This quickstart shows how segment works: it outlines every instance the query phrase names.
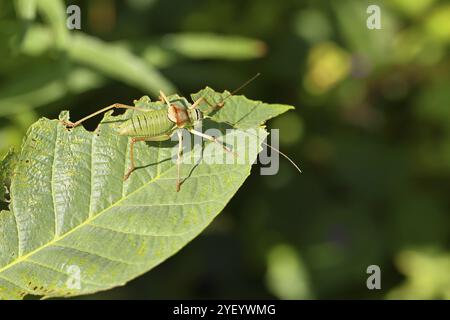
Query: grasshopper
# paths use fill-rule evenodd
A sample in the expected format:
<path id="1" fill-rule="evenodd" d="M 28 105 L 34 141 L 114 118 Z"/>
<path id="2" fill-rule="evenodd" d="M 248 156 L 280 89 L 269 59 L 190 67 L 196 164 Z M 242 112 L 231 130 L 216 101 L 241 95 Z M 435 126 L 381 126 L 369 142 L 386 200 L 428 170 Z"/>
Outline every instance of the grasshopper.
<path id="1" fill-rule="evenodd" d="M 97 115 L 112 109 L 129 109 L 142 112 L 123 122 L 118 129 L 118 134 L 121 135 L 131 137 L 130 150 L 130 167 L 124 177 L 126 181 L 135 169 L 134 150 L 135 143 L 145 141 L 165 141 L 170 139 L 175 132 L 178 136 L 177 171 L 176 191 L 179 192 L 181 187 L 182 181 L 180 175 L 180 169 L 183 144 L 183 137 L 181 129 L 187 129 L 191 134 L 196 135 L 215 143 L 221 146 L 226 152 L 233 153 L 232 150 L 220 142 L 214 137 L 193 129 L 207 117 L 198 107 L 202 101 L 209 105 L 210 109 L 208 113 L 215 111 L 223 107 L 226 99 L 232 96 L 260 75 L 257 74 L 238 88 L 224 98 L 219 103 L 212 105 L 202 96 L 186 108 L 177 104 L 170 102 L 164 92 L 160 91 L 160 100 L 166 104 L 167 109 L 157 110 L 147 109 L 116 103 L 95 112 L 75 122 L 67 121 L 63 121 L 64 125 L 69 128 L 74 128 L 89 119 Z M 263 142 L 267 146 L 278 152 L 285 157 L 301 172 L 297 165 L 288 157 L 278 150 Z"/>

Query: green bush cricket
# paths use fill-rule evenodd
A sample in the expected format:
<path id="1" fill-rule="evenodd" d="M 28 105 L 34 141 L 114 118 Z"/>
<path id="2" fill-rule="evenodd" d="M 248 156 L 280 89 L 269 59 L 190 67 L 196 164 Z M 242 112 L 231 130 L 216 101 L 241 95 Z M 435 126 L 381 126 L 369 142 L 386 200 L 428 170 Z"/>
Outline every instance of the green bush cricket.
<path id="1" fill-rule="evenodd" d="M 160 91 L 160 100 L 166 103 L 167 108 L 159 110 L 147 109 L 116 103 L 95 112 L 75 122 L 63 121 L 66 126 L 72 128 L 97 115 L 112 109 L 129 109 L 142 112 L 123 122 L 118 129 L 118 134 L 121 135 L 131 137 L 130 150 L 130 167 L 124 177 L 126 181 L 135 169 L 134 150 L 134 146 L 136 142 L 147 141 L 165 141 L 170 139 L 175 132 L 178 136 L 177 171 L 176 191 L 179 192 L 182 182 L 180 175 L 180 169 L 183 144 L 183 137 L 181 129 L 186 129 L 192 134 L 203 138 L 220 145 L 227 152 L 232 153 L 232 150 L 220 142 L 214 137 L 203 133 L 194 129 L 202 120 L 208 117 L 198 108 L 201 102 L 207 103 L 210 108 L 209 112 L 217 110 L 223 107 L 226 99 L 232 96 L 260 75 L 257 74 L 224 98 L 219 103 L 212 105 L 202 96 L 186 108 L 177 104 L 170 102 L 164 92 Z M 262 143 L 279 153 L 290 161 L 298 171 L 302 172 L 291 159 L 281 152 L 264 142 Z"/>

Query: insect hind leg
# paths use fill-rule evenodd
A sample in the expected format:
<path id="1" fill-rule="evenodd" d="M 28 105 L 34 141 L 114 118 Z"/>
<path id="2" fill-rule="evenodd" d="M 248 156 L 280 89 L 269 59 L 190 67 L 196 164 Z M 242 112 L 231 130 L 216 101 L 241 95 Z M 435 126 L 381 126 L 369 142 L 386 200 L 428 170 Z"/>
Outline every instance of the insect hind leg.
<path id="1" fill-rule="evenodd" d="M 95 116 L 105 112 L 112 109 L 129 109 L 138 111 L 147 112 L 151 110 L 149 109 L 141 108 L 133 106 L 131 106 L 119 103 L 115 103 L 111 105 L 101 109 L 79 120 L 75 122 L 73 122 L 66 120 L 61 120 L 61 121 L 66 127 L 70 128 L 74 128 L 76 127 L 85 121 Z"/>
<path id="2" fill-rule="evenodd" d="M 134 151 L 134 146 L 136 142 L 142 141 L 146 141 L 146 138 L 133 138 L 131 139 L 130 148 L 130 167 L 124 177 L 124 181 L 126 181 L 134 170 L 135 170 L 136 166 L 135 168 Z"/>
<path id="3" fill-rule="evenodd" d="M 189 108 L 189 109 L 193 109 L 198 108 L 201 102 L 205 102 L 209 107 L 210 111 L 208 112 L 214 111 L 220 109 L 224 106 L 224 102 L 223 101 L 219 103 L 212 105 L 205 97 L 201 97 L 199 98 L 193 102 L 193 103 Z"/>

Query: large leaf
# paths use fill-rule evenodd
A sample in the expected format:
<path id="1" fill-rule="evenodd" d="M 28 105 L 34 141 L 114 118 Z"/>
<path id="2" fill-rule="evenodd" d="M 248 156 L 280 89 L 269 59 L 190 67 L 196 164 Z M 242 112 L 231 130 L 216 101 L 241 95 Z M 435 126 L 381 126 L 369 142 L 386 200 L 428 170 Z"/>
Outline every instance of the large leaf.
<path id="1" fill-rule="evenodd" d="M 218 214 L 246 179 L 259 150 L 261 141 L 268 133 L 257 125 L 252 134 L 236 129 L 220 137 L 230 143 L 230 138 L 249 139 L 256 148 L 246 148 L 245 144 L 236 146 L 237 158 L 234 164 L 214 164 L 226 154 L 219 145 L 204 142 L 204 147 L 185 152 L 184 159 L 203 160 L 198 164 L 182 164 L 182 176 L 186 178 L 179 193 L 175 191 L 176 166 L 172 160 L 175 142 L 137 143 L 135 154 L 139 167 L 125 183 L 123 177 L 129 166 L 129 138 L 116 134 L 116 127 L 134 113 L 130 111 L 114 118 L 109 112 L 94 133 L 79 127 L 69 131 L 59 120 L 41 119 L 30 128 L 22 146 L 12 177 L 10 211 L 0 212 L 0 297 L 10 299 L 19 298 L 27 294 L 47 296 L 72 296 L 91 293 L 121 285 L 154 267 L 175 253 L 203 230 Z M 136 102 L 139 107 L 162 108 L 162 102 L 150 102 L 147 96 Z M 242 106 L 232 114 L 253 117 L 247 113 L 246 101 L 242 100 Z M 60 117 L 67 119 L 69 114 L 65 111 Z M 262 121 L 260 114 L 255 109 L 254 114 Z M 240 162 L 247 157 L 249 162 Z"/>

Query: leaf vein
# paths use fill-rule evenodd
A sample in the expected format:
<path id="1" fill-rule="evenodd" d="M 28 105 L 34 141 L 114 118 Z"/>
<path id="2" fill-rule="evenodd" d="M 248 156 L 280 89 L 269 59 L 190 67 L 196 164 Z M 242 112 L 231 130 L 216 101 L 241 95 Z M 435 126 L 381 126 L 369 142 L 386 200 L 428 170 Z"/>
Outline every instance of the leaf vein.
<path id="1" fill-rule="evenodd" d="M 56 242 L 64 239 L 68 235 L 72 233 L 86 225 L 88 225 L 91 220 L 94 220 L 105 212 L 118 205 L 117 204 L 127 199 L 124 195 L 122 198 L 117 201 L 101 211 L 98 214 L 87 219 L 80 224 L 75 227 L 67 232 L 43 245 L 11 262 L 0 269 L 0 273 L 21 262 L 26 261 L 29 257 L 43 249 L 52 245 L 56 245 Z M 147 182 L 147 183 L 128 194 L 127 197 L 128 197 L 137 192 L 143 189 L 161 177 L 157 175 L 155 178 Z M 170 167 L 161 174 L 164 175 L 171 171 L 174 167 Z"/>
<path id="2" fill-rule="evenodd" d="M 71 274 L 67 273 L 53 267 L 31 259 L 26 260 L 30 263 L 34 264 L 43 268 L 45 268 L 56 272 L 67 276 L 69 277 L 72 276 Z M 101 287 L 104 287 L 104 284 L 99 283 L 91 281 L 86 280 L 82 280 L 80 277 L 80 281 L 86 284 L 89 284 Z"/>
<path id="3" fill-rule="evenodd" d="M 117 207 L 149 207 L 168 206 L 175 206 L 194 205 L 199 205 L 213 202 L 220 203 L 222 202 L 216 199 L 210 199 L 212 200 L 208 200 L 196 202 L 174 203 L 169 203 L 149 204 L 130 204 L 120 205 Z"/>
<path id="4" fill-rule="evenodd" d="M 140 263 L 130 263 L 120 259 L 108 257 L 97 253 L 88 251 L 84 249 L 77 248 L 65 245 L 55 243 L 54 246 L 58 246 L 58 247 L 70 249 L 84 253 L 100 257 L 101 258 L 115 262 L 133 266 L 140 265 Z"/>
<path id="5" fill-rule="evenodd" d="M 103 229 L 105 230 L 128 235 L 133 235 L 143 237 L 175 237 L 182 236 L 186 234 L 190 233 L 196 230 L 196 228 L 188 229 L 190 230 L 181 233 L 167 234 L 147 234 L 132 232 L 128 232 L 111 228 L 112 227 L 95 224 L 90 223 L 90 225 L 96 228 Z"/>

